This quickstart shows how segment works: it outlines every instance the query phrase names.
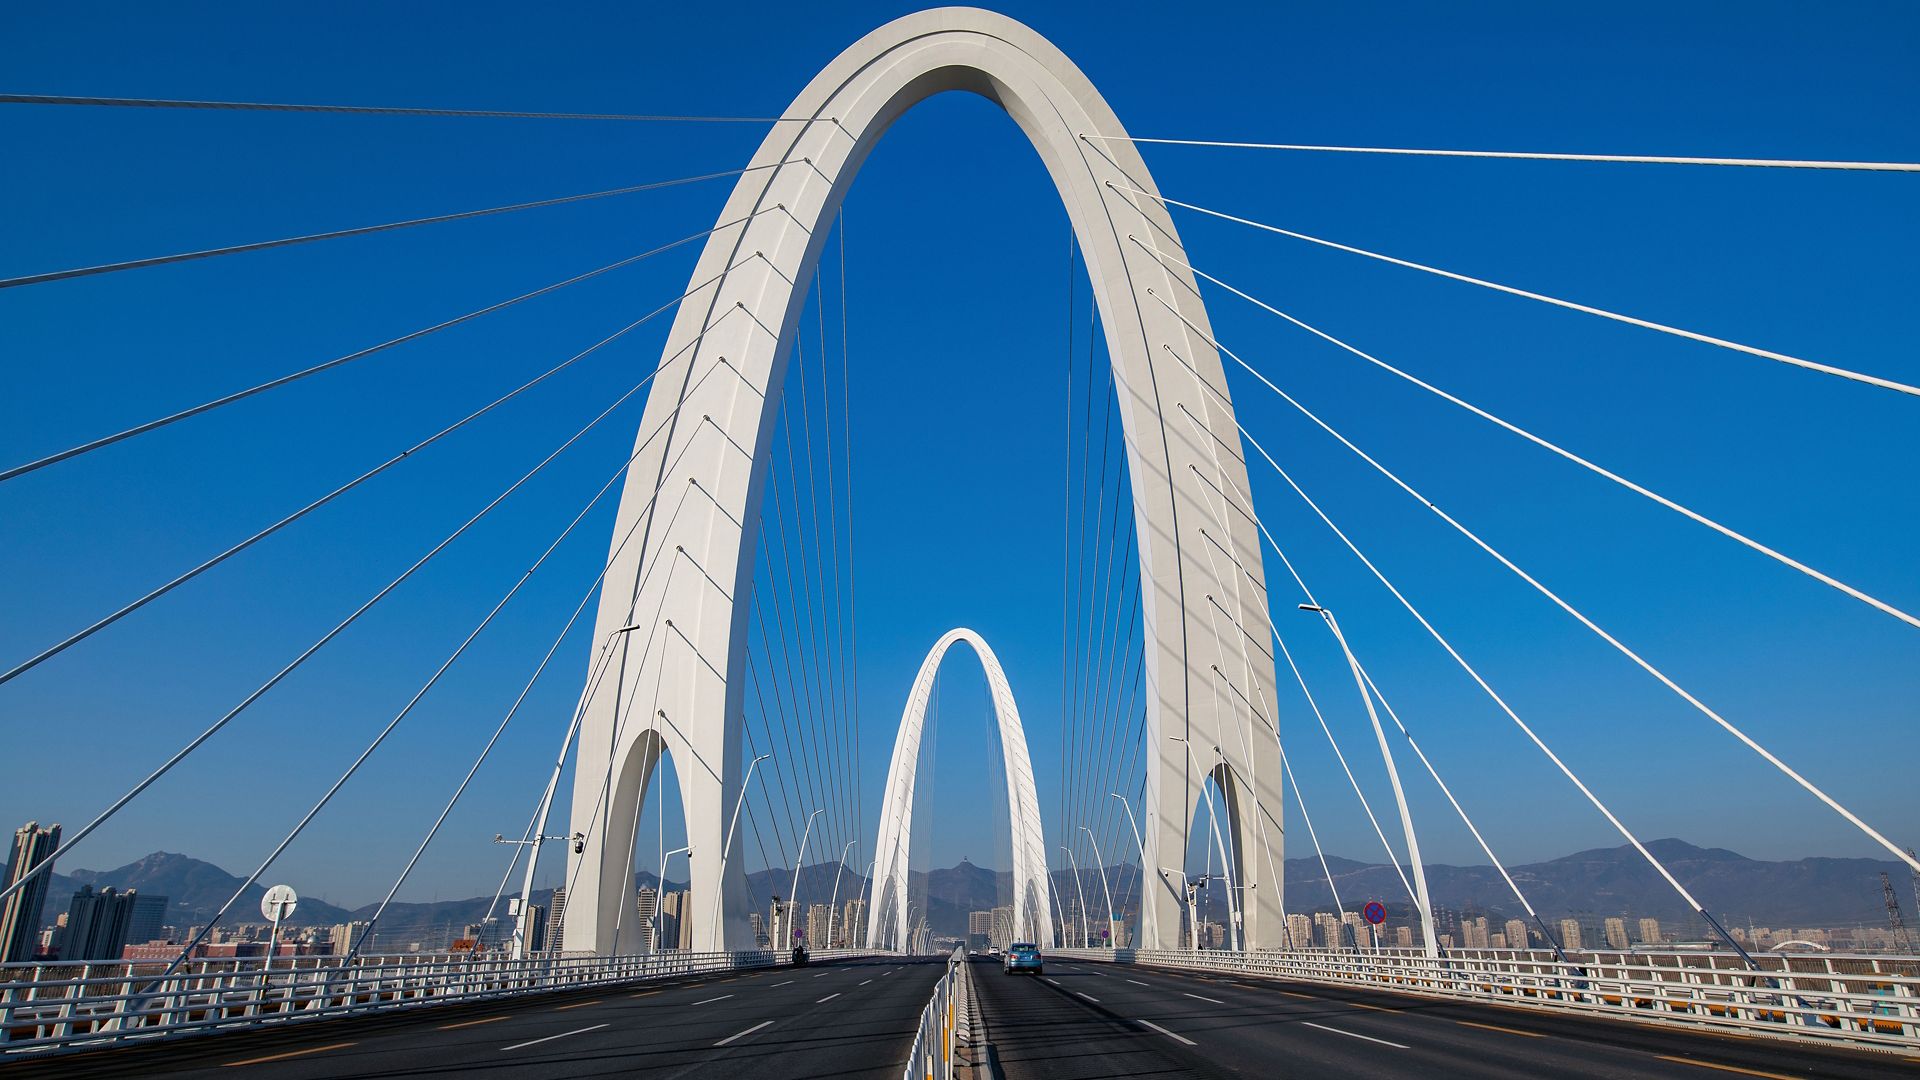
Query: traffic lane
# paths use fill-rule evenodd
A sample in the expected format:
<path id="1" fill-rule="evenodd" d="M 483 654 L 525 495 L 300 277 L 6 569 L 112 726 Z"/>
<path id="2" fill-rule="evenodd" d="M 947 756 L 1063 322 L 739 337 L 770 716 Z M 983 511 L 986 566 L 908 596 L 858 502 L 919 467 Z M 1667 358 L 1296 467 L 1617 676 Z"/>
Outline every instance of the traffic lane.
<path id="1" fill-rule="evenodd" d="M 662 1006 L 689 1005 L 724 992 L 730 984 L 766 988 L 800 980 L 856 970 L 857 963 L 840 962 L 814 969 L 770 968 L 748 973 L 724 973 L 416 1009 L 398 1013 L 291 1024 L 272 1029 L 222 1032 L 175 1041 L 17 1062 L 4 1066 L 9 1076 L 179 1077 L 233 1075 L 219 1070 L 241 1065 L 256 1073 L 287 1078 L 386 1076 L 386 1058 L 405 1059 L 421 1069 L 455 1061 L 465 1068 L 489 1068 L 501 1047 L 592 1026 L 602 1020 L 579 1021 L 579 1014 L 600 1011 L 618 1002 L 658 1001 Z"/>
<path id="2" fill-rule="evenodd" d="M 1499 1045 L 1495 1033 L 1468 1028 L 1428 1029 L 1391 1024 L 1396 1014 L 1334 1002 L 1293 999 L 1212 979 L 1155 977 L 1158 973 L 1126 969 L 1124 974 L 1097 972 L 1089 965 L 1063 966 L 1059 982 L 1074 994 L 1089 993 L 1116 1011 L 1157 1025 L 1171 1039 L 1186 1039 L 1220 1066 L 1242 1074 L 1310 1077 L 1531 1078 L 1547 1075 L 1627 1080 L 1649 1074 L 1637 1060 L 1575 1055 L 1531 1045 Z M 1511 1039 L 1530 1044 L 1539 1040 Z"/>
<path id="3" fill-rule="evenodd" d="M 818 993 L 811 994 L 812 1005 L 770 1019 L 772 1023 L 663 1076 L 701 1080 L 744 1077 L 822 1077 L 896 1080 L 905 1064 L 923 1012 L 947 966 L 945 957 L 899 958 L 892 965 L 823 980 Z"/>
<path id="4" fill-rule="evenodd" d="M 1235 976 L 1204 976 L 1145 967 L 1091 963 L 1081 966 L 1087 971 L 1119 979 L 1122 986 L 1145 982 L 1188 1002 L 1212 998 L 1256 1011 L 1274 1009 L 1276 995 L 1291 1005 L 1283 1010 L 1298 1016 L 1303 1008 L 1327 1010 L 1338 1017 L 1337 1026 L 1361 1034 L 1405 1043 L 1385 1030 L 1451 1047 L 1451 1054 L 1470 1056 L 1476 1068 L 1491 1068 L 1496 1061 L 1560 1062 L 1575 1075 L 1616 1075 L 1625 1068 L 1628 1075 L 1700 1076 L 1702 1068 L 1741 1071 L 1760 1076 L 1818 1076 L 1853 1080 L 1911 1073 L 1915 1060 L 1879 1052 L 1815 1046 L 1775 1039 L 1696 1032 L 1666 1026 L 1450 1001 L 1353 988 Z M 1302 1016 L 1302 1020 L 1330 1027 L 1337 1021 Z"/>
<path id="5" fill-rule="evenodd" d="M 1007 975 L 989 961 L 972 965 L 976 1012 L 1000 1076 L 1010 1080 L 1090 1080 L 1097 1077 L 1223 1077 L 1237 1074 L 1218 1070 L 1196 1055 L 1180 1052 L 1180 1048 L 1138 1023 L 1119 1017 L 1062 989 L 1046 975 Z M 976 1042 L 983 1036 L 976 1027 Z"/>

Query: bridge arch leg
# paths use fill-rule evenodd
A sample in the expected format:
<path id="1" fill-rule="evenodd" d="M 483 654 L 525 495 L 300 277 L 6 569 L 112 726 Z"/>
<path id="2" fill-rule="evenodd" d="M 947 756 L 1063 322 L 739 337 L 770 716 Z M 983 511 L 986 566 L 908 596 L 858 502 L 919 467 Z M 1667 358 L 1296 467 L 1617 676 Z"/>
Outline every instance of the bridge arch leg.
<path id="1" fill-rule="evenodd" d="M 666 344 L 626 480 L 600 602 L 596 640 L 609 642 L 605 681 L 584 693 L 573 805 L 574 829 L 590 836 L 569 867 L 581 902 L 567 904 L 568 946 L 604 952 L 614 947 L 601 906 L 616 894 L 603 884 L 625 861 L 596 818 L 607 773 L 636 732 L 658 717 L 682 776 L 696 891 L 695 927 L 696 948 L 747 946 L 746 894 L 737 850 L 719 872 L 726 817 L 740 782 L 747 630 L 758 522 L 784 368 L 828 229 L 861 163 L 893 121 L 927 96 L 954 90 L 978 94 L 1000 105 L 1033 143 L 1059 193 L 1085 256 L 1112 365 L 1127 454 L 1139 551 L 1148 735 L 1147 873 L 1178 854 L 1197 780 L 1170 734 L 1221 752 L 1240 776 L 1259 778 L 1255 795 L 1278 822 L 1278 761 L 1270 714 L 1255 723 L 1252 704 L 1273 700 L 1259 542 L 1244 505 L 1248 484 L 1219 358 L 1175 225 L 1156 201 L 1130 192 L 1156 190 L 1143 160 L 1099 93 L 1064 54 L 1020 22 L 973 8 L 922 11 L 882 26 L 837 56 L 780 115 L 731 194 L 698 263 Z M 1279 943 L 1278 880 L 1262 885 L 1257 864 L 1245 872 L 1261 903 L 1249 909 L 1249 944 Z M 1168 887 L 1145 889 L 1144 944 L 1172 943 L 1180 908 Z"/>

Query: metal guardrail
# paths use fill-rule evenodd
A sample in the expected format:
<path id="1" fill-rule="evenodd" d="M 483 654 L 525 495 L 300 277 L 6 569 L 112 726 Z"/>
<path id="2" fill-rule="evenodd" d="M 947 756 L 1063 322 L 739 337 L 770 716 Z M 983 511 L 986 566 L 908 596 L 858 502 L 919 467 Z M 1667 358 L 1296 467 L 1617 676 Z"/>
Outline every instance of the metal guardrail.
<path id="1" fill-rule="evenodd" d="M 696 974 L 772 967 L 779 961 L 768 951 L 702 953 L 671 951 L 627 956 L 559 955 L 514 961 L 491 954 L 365 956 L 343 965 L 336 956 L 276 958 L 268 969 L 263 958 L 194 960 L 162 980 L 168 963 L 135 961 L 0 965 L 0 1064 L 13 1057 L 251 1027 Z M 813 955 L 820 960 L 868 954 L 865 950 L 822 950 Z"/>
<path id="2" fill-rule="evenodd" d="M 948 960 L 946 970 L 936 984 L 931 998 L 921 1015 L 918 1028 L 903 1073 L 903 1080 L 954 1080 L 955 1009 L 962 969 L 966 961 L 966 950 L 957 948 Z"/>
<path id="3" fill-rule="evenodd" d="M 1413 949 L 1256 951 L 1250 952 L 1101 949 L 1062 949 L 1055 954 L 1090 959 L 1378 988 L 1406 993 L 1712 1029 L 1718 1031 L 1909 1051 L 1920 1049 L 1920 957 L 1831 954 L 1756 954 L 1762 970 L 1754 971 L 1729 952 L 1578 952 L 1564 963 L 1547 951 L 1478 949 L 1451 951 L 1436 961 Z"/>

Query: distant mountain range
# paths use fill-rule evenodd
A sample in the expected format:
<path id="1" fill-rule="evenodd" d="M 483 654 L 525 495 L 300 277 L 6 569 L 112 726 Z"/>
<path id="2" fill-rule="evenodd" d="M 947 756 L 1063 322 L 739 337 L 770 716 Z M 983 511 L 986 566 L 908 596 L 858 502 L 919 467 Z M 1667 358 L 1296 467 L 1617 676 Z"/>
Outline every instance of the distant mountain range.
<path id="1" fill-rule="evenodd" d="M 1884 925 L 1885 916 L 1879 876 L 1884 871 L 1897 881 L 1902 902 L 1912 902 L 1907 867 L 1887 860 L 1820 858 L 1767 862 L 1666 838 L 1647 846 L 1704 903 L 1731 925 L 1804 926 Z M 1623 844 L 1508 868 L 1533 905 L 1548 917 L 1629 914 L 1683 922 L 1692 914 L 1636 852 Z M 68 898 L 84 884 L 168 895 L 169 921 L 182 926 L 204 922 L 238 890 L 242 879 L 187 855 L 157 852 L 111 871 L 78 870 L 54 875 L 45 911 L 48 922 L 65 909 Z M 969 913 L 1009 902 L 1012 875 L 963 861 L 956 866 L 912 873 L 911 896 L 925 896 L 929 924 L 937 934 L 964 934 Z M 1427 865 L 1435 906 L 1509 916 L 1521 914 L 1511 892 L 1493 866 Z M 1350 910 L 1371 899 L 1383 900 L 1398 916 L 1411 908 L 1395 867 L 1327 857 L 1339 898 Z M 383 927 L 460 926 L 483 919 L 492 896 L 391 905 L 382 919 Z M 1317 858 L 1286 859 L 1286 901 L 1289 911 L 1333 910 L 1333 896 Z M 322 926 L 370 917 L 376 904 L 349 910 L 315 899 L 302 899 L 291 923 Z M 747 875 L 749 892 L 759 909 L 773 896 L 787 897 L 794 883 L 791 869 L 772 868 Z M 807 865 L 799 875 L 799 895 L 806 904 L 827 901 L 835 890 L 836 864 Z M 1129 863 L 1107 867 L 1116 906 L 1130 910 L 1138 904 L 1139 870 Z M 262 887 L 254 885 L 236 903 L 227 922 L 256 922 Z M 1093 911 L 1105 905 L 1098 869 L 1085 867 L 1079 883 Z M 863 893 L 866 879 L 850 869 L 838 872 L 841 902 Z M 1070 871 L 1053 874 L 1058 895 L 1072 896 L 1076 887 Z M 535 892 L 535 903 L 550 904 L 550 890 Z M 636 874 L 636 885 L 653 884 L 652 873 Z M 687 887 L 669 879 L 668 890 Z"/>

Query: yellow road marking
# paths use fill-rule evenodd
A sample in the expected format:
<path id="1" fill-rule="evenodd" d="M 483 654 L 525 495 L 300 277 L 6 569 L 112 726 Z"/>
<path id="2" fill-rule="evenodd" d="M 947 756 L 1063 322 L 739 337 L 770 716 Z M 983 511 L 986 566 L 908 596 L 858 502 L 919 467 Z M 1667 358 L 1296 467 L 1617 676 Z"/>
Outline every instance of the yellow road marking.
<path id="1" fill-rule="evenodd" d="M 1378 1011 L 1393 1013 L 1400 1013 L 1402 1010 L 1374 1005 L 1353 1001 L 1349 1001 L 1345 1003 L 1354 1007 Z"/>
<path id="2" fill-rule="evenodd" d="M 640 998 L 660 994 L 664 992 L 663 990 L 652 990 L 628 995 L 632 998 Z"/>
<path id="3" fill-rule="evenodd" d="M 511 1015 L 500 1015 L 491 1017 L 440 1026 L 438 1030 L 451 1030 L 486 1024 L 509 1019 Z"/>
<path id="4" fill-rule="evenodd" d="M 564 1011 L 594 1005 L 601 1004 L 603 1000 L 595 1000 L 591 1001 L 583 1002 L 557 1007 L 554 1011 Z"/>
<path id="5" fill-rule="evenodd" d="M 346 1048 L 355 1045 L 352 1041 L 328 1045 L 226 1063 L 225 1067 L 237 1067 L 278 1061 L 306 1055 Z"/>
<path id="6" fill-rule="evenodd" d="M 1472 1027 L 1526 1037 L 1533 1037 L 1537 1038 L 1546 1036 L 1539 1033 L 1525 1031 L 1489 1024 L 1460 1020 L 1455 1023 Z"/>
<path id="7" fill-rule="evenodd" d="M 1278 991 L 1287 996 L 1309 1000 L 1319 1000 L 1313 995 L 1288 991 Z"/>
<path id="8" fill-rule="evenodd" d="M 1741 1067 L 1695 1060 L 1676 1056 L 1654 1055 L 1661 1060 L 1687 1064 L 1754 1077 L 1760 1077 L 1766 1080 L 1801 1080 L 1799 1078 L 1777 1073 L 1754 1070 Z"/>

